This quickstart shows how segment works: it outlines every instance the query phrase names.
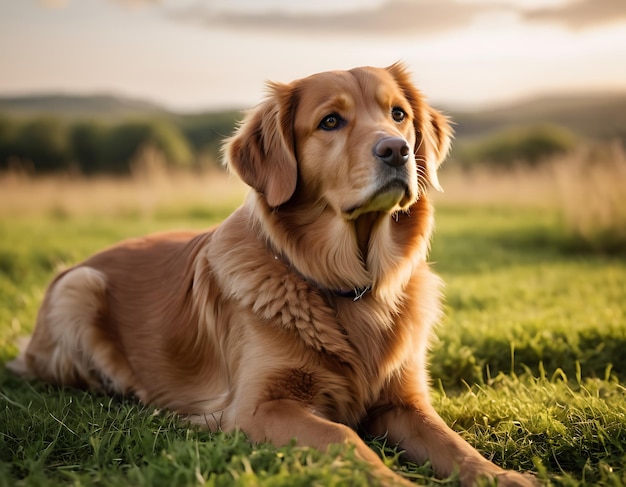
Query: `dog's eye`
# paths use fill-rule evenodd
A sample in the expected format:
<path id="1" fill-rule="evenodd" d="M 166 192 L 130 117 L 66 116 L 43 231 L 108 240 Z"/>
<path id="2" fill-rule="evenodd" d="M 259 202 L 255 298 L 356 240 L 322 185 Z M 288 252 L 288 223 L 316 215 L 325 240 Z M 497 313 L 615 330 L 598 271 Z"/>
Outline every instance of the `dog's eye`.
<path id="1" fill-rule="evenodd" d="M 323 118 L 319 125 L 319 128 L 325 130 L 329 131 L 337 129 L 341 126 L 342 122 L 343 121 L 339 115 L 335 114 L 329 114 Z"/>
<path id="2" fill-rule="evenodd" d="M 391 111 L 391 115 L 394 121 L 399 123 L 400 122 L 404 121 L 406 117 L 406 112 L 402 109 L 398 107 L 393 107 Z"/>

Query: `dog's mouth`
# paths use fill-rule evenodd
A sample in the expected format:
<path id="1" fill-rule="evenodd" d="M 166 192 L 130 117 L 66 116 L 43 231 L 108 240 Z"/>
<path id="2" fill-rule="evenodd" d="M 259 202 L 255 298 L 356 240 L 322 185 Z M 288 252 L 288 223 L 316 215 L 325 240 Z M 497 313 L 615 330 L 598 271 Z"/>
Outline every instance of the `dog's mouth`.
<path id="1" fill-rule="evenodd" d="M 347 208 L 344 212 L 348 219 L 355 219 L 364 213 L 375 212 L 392 212 L 401 209 L 411 198 L 411 191 L 405 179 L 397 178 L 393 178 L 378 188 L 367 200 L 360 204 Z"/>

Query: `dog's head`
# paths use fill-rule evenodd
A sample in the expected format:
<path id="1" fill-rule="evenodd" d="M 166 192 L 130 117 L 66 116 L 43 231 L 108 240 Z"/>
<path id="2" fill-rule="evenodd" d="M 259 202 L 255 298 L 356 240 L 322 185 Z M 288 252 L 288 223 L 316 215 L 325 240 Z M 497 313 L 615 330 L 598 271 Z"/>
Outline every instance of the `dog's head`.
<path id="1" fill-rule="evenodd" d="M 446 118 L 426 104 L 421 94 L 413 85 L 403 64 L 395 64 L 385 69 L 363 67 L 350 70 L 319 73 L 287 84 L 269 84 L 270 94 L 266 101 L 247 115 L 235 135 L 228 141 L 225 150 L 227 164 L 273 208 L 283 205 L 293 198 L 322 202 L 347 219 L 354 219 L 365 213 L 374 212 L 393 213 L 408 209 L 426 189 L 427 184 L 438 189 L 437 169 L 448 152 L 452 132 Z"/>

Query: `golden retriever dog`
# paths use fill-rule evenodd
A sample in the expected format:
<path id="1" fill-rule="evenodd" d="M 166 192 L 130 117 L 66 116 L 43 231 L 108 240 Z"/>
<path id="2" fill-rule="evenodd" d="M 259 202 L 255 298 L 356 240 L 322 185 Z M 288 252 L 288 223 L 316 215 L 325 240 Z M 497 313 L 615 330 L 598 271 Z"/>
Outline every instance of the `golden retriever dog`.
<path id="1" fill-rule="evenodd" d="M 243 205 L 218 226 L 205 232 L 165 233 L 124 241 L 59 274 L 48 287 L 30 343 L 10 367 L 19 374 L 57 384 L 138 397 L 141 402 L 172 410 L 212 430 L 243 430 L 252 441 L 282 445 L 291 442 L 324 450 L 332 443 L 354 444 L 356 455 L 370 464 L 372 480 L 387 485 L 411 483 L 392 472 L 355 432 L 356 426 L 399 445 L 413 462 L 430 461 L 437 475 L 445 477 L 458 470 L 463 485 L 472 485 L 482 478 L 496 479 L 500 485 L 534 485 L 531 477 L 502 469 L 487 460 L 444 423 L 430 404 L 426 354 L 432 327 L 440 317 L 440 279 L 428 268 L 427 255 L 434 217 L 427 188 L 439 188 L 436 170 L 448 152 L 452 132 L 446 118 L 427 105 L 402 64 L 383 69 L 368 67 L 320 73 L 287 84 L 271 83 L 267 99 L 248 114 L 223 149 L 227 166 L 252 188 Z"/>

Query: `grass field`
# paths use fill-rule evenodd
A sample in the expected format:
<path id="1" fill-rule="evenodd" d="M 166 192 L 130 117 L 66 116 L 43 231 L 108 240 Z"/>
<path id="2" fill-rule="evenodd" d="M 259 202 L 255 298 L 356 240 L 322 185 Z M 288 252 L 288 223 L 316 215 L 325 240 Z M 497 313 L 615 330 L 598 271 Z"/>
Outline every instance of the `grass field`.
<path id="1" fill-rule="evenodd" d="M 446 280 L 446 313 L 431 351 L 434 403 L 443 418 L 488 457 L 506 468 L 534 471 L 546 485 L 626 485 L 626 357 L 626 260 L 623 255 L 585 254 L 564 250 L 564 220 L 551 205 L 496 204 L 486 199 L 469 205 L 452 198 L 438 198 L 437 225 L 431 256 L 435 268 Z M 339 446 L 326 453 L 292 446 L 277 449 L 269 445 L 251 446 L 242 434 L 212 434 L 189 427 L 172 415 L 133 402 L 20 381 L 0 367 L 0 486 L 70 485 L 245 486 L 367 485 L 366 467 L 354 460 L 349 450 Z M 159 190 L 154 192 L 154 181 L 114 181 L 16 180 L 0 182 L 0 364 L 16 355 L 16 339 L 30 331 L 48 280 L 60 268 L 122 238 L 151 231 L 184 227 L 203 228 L 221 220 L 242 196 L 241 187 L 216 176 L 173 182 L 167 178 L 157 179 Z M 407 464 L 385 440 L 369 438 L 372 447 L 386 457 L 386 462 L 408 478 L 425 485 L 456 485 L 456 479 L 435 480 L 428 466 Z"/>

